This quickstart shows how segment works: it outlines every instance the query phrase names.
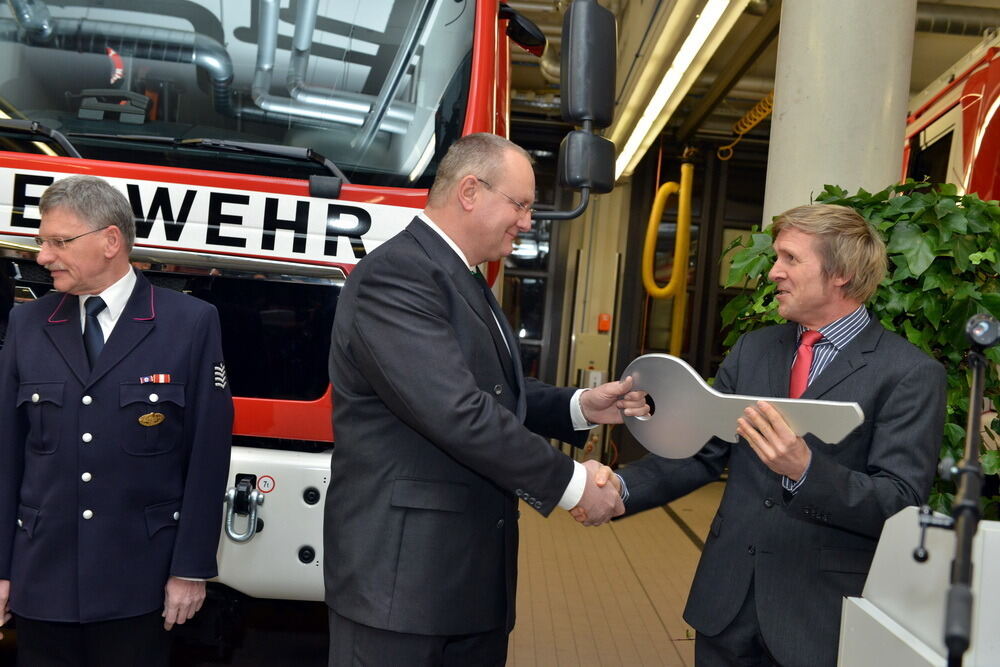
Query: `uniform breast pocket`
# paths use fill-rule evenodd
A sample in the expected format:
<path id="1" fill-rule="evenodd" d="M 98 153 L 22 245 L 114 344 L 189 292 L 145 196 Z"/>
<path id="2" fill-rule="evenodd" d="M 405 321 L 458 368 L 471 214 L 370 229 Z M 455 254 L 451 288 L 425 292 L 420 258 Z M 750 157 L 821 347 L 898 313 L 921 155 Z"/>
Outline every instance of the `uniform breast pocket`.
<path id="1" fill-rule="evenodd" d="M 176 446 L 183 433 L 185 400 L 184 384 L 127 383 L 120 385 L 120 409 L 126 424 L 124 430 L 125 436 L 121 440 L 122 449 L 130 454 L 138 456 L 150 456 L 169 452 Z"/>
<path id="2" fill-rule="evenodd" d="M 29 423 L 27 443 L 31 451 L 40 454 L 53 454 L 57 449 L 62 426 L 62 411 L 64 388 L 65 382 L 42 382 L 38 383 L 24 383 L 20 385 L 17 397 L 18 408 L 23 408 Z"/>

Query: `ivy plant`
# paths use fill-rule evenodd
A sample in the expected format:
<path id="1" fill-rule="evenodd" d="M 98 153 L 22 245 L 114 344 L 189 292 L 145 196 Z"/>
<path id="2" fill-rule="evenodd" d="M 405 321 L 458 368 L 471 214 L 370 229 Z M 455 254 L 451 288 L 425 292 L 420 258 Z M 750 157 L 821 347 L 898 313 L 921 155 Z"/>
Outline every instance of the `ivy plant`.
<path id="1" fill-rule="evenodd" d="M 971 376 L 966 357 L 970 344 L 965 334 L 965 322 L 975 313 L 988 313 L 1000 319 L 1000 207 L 997 201 L 983 201 L 975 195 L 958 195 L 955 185 L 908 181 L 873 194 L 862 190 L 850 196 L 843 188 L 827 184 L 814 202 L 853 207 L 880 232 L 888 247 L 889 271 L 868 307 L 885 328 L 902 336 L 944 365 L 947 371 L 947 411 L 940 456 L 958 461 L 963 458 Z M 728 332 L 724 345 L 730 347 L 743 332 L 785 321 L 778 315 L 773 286 L 765 277 L 774 259 L 771 234 L 755 228 L 749 236 L 736 239 L 725 251 L 735 250 L 726 286 L 744 288 L 722 308 L 722 321 Z M 987 349 L 988 366 L 984 386 L 984 419 L 987 435 L 980 455 L 986 482 L 981 503 L 987 518 L 998 518 L 997 474 L 1000 470 L 1000 451 L 988 442 L 1000 429 L 1000 381 L 996 367 L 1000 362 L 1000 346 Z M 950 512 L 955 484 L 939 477 L 934 484 L 930 503 L 935 510 Z"/>

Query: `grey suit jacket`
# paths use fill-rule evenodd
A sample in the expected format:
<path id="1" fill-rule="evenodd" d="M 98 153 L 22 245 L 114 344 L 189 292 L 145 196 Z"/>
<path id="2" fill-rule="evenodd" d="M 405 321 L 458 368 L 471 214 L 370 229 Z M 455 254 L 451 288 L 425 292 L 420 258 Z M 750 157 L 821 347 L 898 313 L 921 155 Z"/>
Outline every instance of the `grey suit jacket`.
<path id="1" fill-rule="evenodd" d="M 326 603 L 340 614 L 365 625 L 406 633 L 456 635 L 513 626 L 517 543 L 517 496 L 546 516 L 557 504 L 573 473 L 572 461 L 547 443 L 549 436 L 582 445 L 587 431 L 574 432 L 568 408 L 573 389 L 559 389 L 531 380 L 525 382 L 501 335 L 481 287 L 455 252 L 419 218 L 404 231 L 368 255 L 352 272 L 340 297 L 332 335 L 330 372 L 334 393 L 335 444 L 330 491 L 326 501 L 325 544 Z"/>
<path id="2" fill-rule="evenodd" d="M 779 476 L 764 466 L 744 439 L 733 445 L 715 438 L 691 459 L 669 460 L 650 455 L 621 471 L 631 494 L 626 506 L 628 514 L 659 506 L 716 479 L 728 463 L 729 479 L 700 561 L 685 610 L 685 618 L 700 634 L 717 635 L 735 618 L 753 582 L 760 630 L 770 651 L 784 667 L 835 665 L 842 597 L 860 595 L 884 521 L 905 506 L 919 504 L 927 500 L 942 437 L 945 401 L 945 374 L 942 366 L 873 320 L 809 386 L 802 398 L 859 402 L 866 420 L 838 445 L 805 436 L 813 455 L 806 479 L 794 497 L 783 490 Z M 790 368 L 796 345 L 796 326 L 788 323 L 741 336 L 721 367 L 714 387 L 724 393 L 787 397 Z"/>

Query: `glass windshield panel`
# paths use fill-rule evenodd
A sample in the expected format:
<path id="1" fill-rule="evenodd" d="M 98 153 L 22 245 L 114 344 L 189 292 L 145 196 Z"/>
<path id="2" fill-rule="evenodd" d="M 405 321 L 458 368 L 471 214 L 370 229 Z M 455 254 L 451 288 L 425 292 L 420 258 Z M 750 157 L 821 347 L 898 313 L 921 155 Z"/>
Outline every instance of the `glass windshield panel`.
<path id="1" fill-rule="evenodd" d="M 11 0 L 0 5 L 0 117 L 32 119 L 67 135 L 84 157 L 304 178 L 326 170 L 314 162 L 201 145 L 194 140 L 207 138 L 313 149 L 336 164 L 353 183 L 426 187 L 443 150 L 461 134 L 468 90 L 475 4 L 472 0 L 186 0 L 65 0 L 58 4 L 37 0 Z"/>

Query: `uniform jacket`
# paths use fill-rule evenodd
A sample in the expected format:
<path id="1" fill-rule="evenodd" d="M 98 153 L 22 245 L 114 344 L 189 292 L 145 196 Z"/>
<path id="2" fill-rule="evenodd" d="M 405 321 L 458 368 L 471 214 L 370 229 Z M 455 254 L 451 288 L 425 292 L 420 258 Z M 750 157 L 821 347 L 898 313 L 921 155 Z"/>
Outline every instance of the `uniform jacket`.
<path id="1" fill-rule="evenodd" d="M 712 523 L 683 616 L 699 632 L 712 636 L 724 630 L 737 614 L 753 581 L 759 625 L 769 650 L 784 667 L 836 665 L 842 597 L 860 595 L 884 521 L 905 506 L 922 504 L 928 497 L 943 432 L 945 376 L 943 367 L 874 320 L 833 359 L 801 398 L 858 402 L 865 413 L 864 423 L 836 445 L 805 436 L 813 455 L 805 481 L 794 496 L 782 490 L 781 477 L 767 468 L 743 439 L 734 445 L 715 439 L 691 459 L 669 460 L 650 455 L 620 471 L 629 488 L 628 514 L 663 504 L 716 479 L 728 463 L 729 475 L 720 508 Z M 796 324 L 785 324 L 743 335 L 721 366 L 714 388 L 725 393 L 786 397 L 796 341 Z"/>
<path id="2" fill-rule="evenodd" d="M 479 282 L 450 247 L 420 219 L 367 256 L 352 272 L 339 299 L 332 337 L 330 370 L 334 393 L 335 445 L 325 527 L 326 601 L 338 613 L 360 623 L 397 632 L 442 635 L 474 633 L 513 625 L 517 548 L 517 497 L 546 516 L 556 506 L 572 475 L 573 463 L 545 440 L 550 436 L 582 445 L 586 432 L 574 432 L 568 410 L 573 389 L 559 389 L 522 377 L 517 357 L 511 358 Z M 501 315 L 509 340 L 516 340 Z"/>
<path id="3" fill-rule="evenodd" d="M 172 290 L 155 288 L 140 273 L 133 292 L 91 372 L 84 352 L 77 296 L 53 292 L 36 301 L 13 308 L 6 346 L 0 354 L 0 578 L 11 580 L 11 607 L 17 615 L 47 621 L 89 622 L 136 616 L 161 609 L 168 575 L 208 579 L 217 574 L 216 560 L 232 424 L 232 402 L 224 370 L 217 313 L 209 304 Z M 170 383 L 141 382 L 140 377 L 169 373 Z M 138 418 L 153 415 L 163 416 L 162 422 L 144 427 Z"/>

